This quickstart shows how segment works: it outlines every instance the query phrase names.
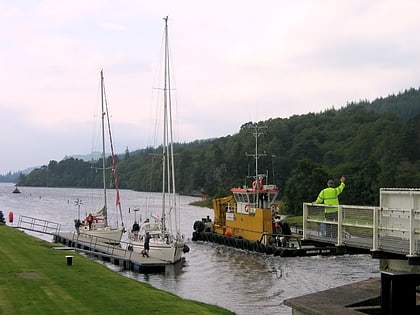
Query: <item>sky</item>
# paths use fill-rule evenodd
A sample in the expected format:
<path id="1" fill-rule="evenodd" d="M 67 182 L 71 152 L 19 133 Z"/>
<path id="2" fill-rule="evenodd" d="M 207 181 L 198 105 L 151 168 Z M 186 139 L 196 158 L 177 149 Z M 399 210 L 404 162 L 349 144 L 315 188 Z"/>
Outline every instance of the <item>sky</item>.
<path id="1" fill-rule="evenodd" d="M 164 17 L 168 16 L 173 104 L 174 136 L 176 141 L 187 142 L 236 134 L 244 123 L 320 112 L 362 100 L 373 100 L 420 86 L 420 18 L 420 1 L 358 0 L 267 0 L 255 1 L 245 0 L 213 1 L 179 0 L 175 1 L 111 0 L 0 0 L 0 174 L 48 164 L 50 160 L 60 161 L 67 156 L 88 154 L 97 150 L 100 104 L 100 72 L 103 68 L 115 152 L 133 151 L 156 144 L 158 95 L 161 91 L 162 40 L 164 32 Z"/>

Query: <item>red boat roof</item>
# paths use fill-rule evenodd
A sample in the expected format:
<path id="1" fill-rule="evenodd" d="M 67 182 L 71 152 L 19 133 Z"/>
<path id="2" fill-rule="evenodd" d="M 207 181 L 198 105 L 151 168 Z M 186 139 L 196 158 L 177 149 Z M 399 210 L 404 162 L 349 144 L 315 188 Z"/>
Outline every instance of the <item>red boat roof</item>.
<path id="1" fill-rule="evenodd" d="M 262 189 L 244 188 L 235 187 L 237 188 L 233 188 L 230 190 L 234 193 L 258 193 L 275 192 L 279 192 L 279 189 L 275 187 L 265 187 Z"/>

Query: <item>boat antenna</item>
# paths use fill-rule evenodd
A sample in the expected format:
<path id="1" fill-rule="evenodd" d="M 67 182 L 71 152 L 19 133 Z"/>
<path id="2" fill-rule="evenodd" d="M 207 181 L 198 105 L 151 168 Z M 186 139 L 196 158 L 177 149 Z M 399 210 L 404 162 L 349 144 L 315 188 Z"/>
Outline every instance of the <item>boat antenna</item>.
<path id="1" fill-rule="evenodd" d="M 258 159 L 263 156 L 264 156 L 268 155 L 265 153 L 258 154 L 258 137 L 266 133 L 261 131 L 262 129 L 266 129 L 267 127 L 262 125 L 258 125 L 258 123 L 253 123 L 255 124 L 250 125 L 249 128 L 253 128 L 254 130 L 253 134 L 255 139 L 255 153 L 246 153 L 246 156 L 251 156 L 254 158 L 255 162 L 255 180 L 258 181 L 258 175 L 259 177 L 258 168 Z"/>

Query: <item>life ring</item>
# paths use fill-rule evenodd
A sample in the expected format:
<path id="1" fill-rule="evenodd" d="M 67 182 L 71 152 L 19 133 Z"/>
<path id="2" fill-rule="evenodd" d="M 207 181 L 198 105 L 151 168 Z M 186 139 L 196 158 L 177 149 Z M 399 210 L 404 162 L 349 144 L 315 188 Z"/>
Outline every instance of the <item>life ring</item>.
<path id="1" fill-rule="evenodd" d="M 258 180 L 258 184 L 257 186 L 257 182 L 255 179 L 252 184 L 252 188 L 255 189 L 262 189 L 263 187 L 262 181 L 260 180 Z"/>
<path id="2" fill-rule="evenodd" d="M 247 205 L 249 204 L 245 205 L 245 212 L 248 213 L 249 213 L 249 205 Z"/>

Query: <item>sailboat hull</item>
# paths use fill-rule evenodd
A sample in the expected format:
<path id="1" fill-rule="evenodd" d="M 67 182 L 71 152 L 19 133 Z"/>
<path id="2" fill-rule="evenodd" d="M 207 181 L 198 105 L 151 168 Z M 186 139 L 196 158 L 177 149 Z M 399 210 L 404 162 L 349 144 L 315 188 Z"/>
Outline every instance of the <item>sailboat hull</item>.
<path id="1" fill-rule="evenodd" d="M 180 241 L 181 242 L 174 242 L 168 244 L 162 241 L 154 241 L 151 238 L 149 246 L 150 247 L 149 252 L 149 256 L 172 264 L 177 262 L 181 260 L 184 248 L 184 242 Z M 143 253 L 144 245 L 142 241 L 131 241 L 131 248 L 134 252 L 139 253 Z"/>
<path id="2" fill-rule="evenodd" d="M 92 239 L 92 238 L 96 238 L 95 242 L 96 241 L 97 241 L 109 244 L 120 244 L 121 238 L 122 238 L 123 230 L 116 229 L 112 229 L 108 227 L 103 227 L 105 228 L 98 228 L 93 230 L 85 229 L 81 229 L 79 238 L 80 237 L 84 237 Z"/>

